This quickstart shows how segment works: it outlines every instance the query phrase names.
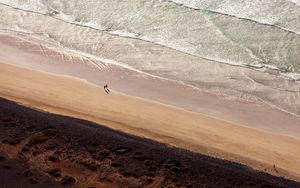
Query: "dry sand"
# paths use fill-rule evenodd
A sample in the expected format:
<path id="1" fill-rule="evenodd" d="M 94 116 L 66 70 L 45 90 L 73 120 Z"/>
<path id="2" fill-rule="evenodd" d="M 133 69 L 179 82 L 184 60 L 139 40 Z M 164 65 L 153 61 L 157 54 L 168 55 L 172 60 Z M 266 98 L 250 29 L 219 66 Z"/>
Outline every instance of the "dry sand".
<path id="1" fill-rule="evenodd" d="M 93 121 L 124 132 L 152 139 L 157 141 L 222 158 L 242 163 L 260 170 L 267 168 L 267 171 L 275 175 L 288 177 L 292 179 L 300 180 L 300 141 L 290 137 L 282 135 L 278 135 L 240 126 L 200 114 L 185 111 L 165 105 L 128 96 L 113 91 L 109 94 L 106 94 L 103 89 L 87 83 L 71 78 L 52 75 L 16 67 L 7 64 L 1 63 L 0 68 L 0 96 L 6 98 L 19 102 L 28 106 L 55 113 L 76 117 Z M 279 173 L 276 173 L 272 168 L 274 163 Z"/>
<path id="2" fill-rule="evenodd" d="M 20 187 L 24 188 L 57 187 L 61 184 L 77 187 L 114 188 L 124 187 L 141 187 L 146 188 L 169 187 L 185 187 L 189 188 L 208 187 L 277 187 L 300 188 L 300 183 L 295 182 L 250 169 L 246 166 L 224 160 L 218 159 L 172 147 L 154 141 L 112 130 L 101 125 L 79 119 L 34 110 L 4 99 L 0 97 L 0 168 L 0 179 L 2 187 Z M 15 181 L 16 176 L 21 177 Z M 48 178 L 44 178 L 47 173 Z"/>
<path id="3" fill-rule="evenodd" d="M 99 60 L 93 58 L 91 59 L 76 53 L 66 52 L 64 48 L 55 46 L 50 47 L 42 41 L 36 41 L 31 38 L 25 40 L 26 36 L 14 36 L 0 33 L 0 61 L 24 68 L 46 72 L 61 75 L 66 75 L 82 79 L 102 87 L 106 83 L 115 90 L 128 95 L 148 99 L 190 111 L 200 113 L 240 125 L 278 134 L 282 134 L 292 136 L 300 139 L 300 117 L 294 116 L 277 109 L 255 98 L 257 97 L 263 99 L 261 94 L 290 103 L 297 99 L 297 93 L 296 91 L 300 91 L 299 84 L 294 83 L 292 88 L 288 87 L 291 82 L 268 74 L 262 73 L 249 69 L 222 65 L 220 68 L 205 66 L 200 69 L 205 73 L 210 70 L 220 70 L 212 73 L 212 76 L 206 75 L 204 77 L 213 77 L 218 75 L 220 81 L 227 77 L 227 72 L 236 79 L 227 80 L 230 84 L 246 86 L 250 88 L 255 88 L 258 84 L 245 82 L 239 83 L 234 82 L 243 79 L 233 73 L 240 73 L 245 74 L 248 72 L 264 80 L 268 78 L 275 86 L 269 86 L 253 98 L 245 101 L 241 97 L 237 98 L 233 97 L 237 90 L 233 89 L 228 97 L 223 90 L 219 90 L 214 87 L 215 83 L 208 80 L 203 80 L 202 84 L 212 87 L 213 91 L 208 91 L 202 86 L 195 88 L 175 81 L 162 79 L 134 71 L 111 64 L 106 64 Z M 166 62 L 179 58 L 176 56 L 168 55 L 165 60 Z M 195 62 L 186 57 L 179 57 L 185 61 L 203 64 L 200 60 Z M 286 89 L 282 90 L 294 91 L 287 94 L 284 92 L 279 95 L 275 92 L 282 91 L 281 87 Z M 220 83 L 223 88 L 227 88 L 229 84 Z M 247 96 L 248 91 L 244 91 L 242 96 Z M 280 89 L 270 91 L 272 87 Z M 296 96 L 288 96 L 292 93 Z"/>

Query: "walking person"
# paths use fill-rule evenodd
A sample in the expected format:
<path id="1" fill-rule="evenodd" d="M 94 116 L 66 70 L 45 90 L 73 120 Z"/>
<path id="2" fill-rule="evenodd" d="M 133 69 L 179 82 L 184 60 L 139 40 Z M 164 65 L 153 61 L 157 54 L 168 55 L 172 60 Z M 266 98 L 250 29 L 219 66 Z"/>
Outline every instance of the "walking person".
<path id="1" fill-rule="evenodd" d="M 108 85 L 106 85 L 108 84 L 104 85 L 104 89 L 107 94 L 109 94 L 110 90 L 108 89 Z"/>

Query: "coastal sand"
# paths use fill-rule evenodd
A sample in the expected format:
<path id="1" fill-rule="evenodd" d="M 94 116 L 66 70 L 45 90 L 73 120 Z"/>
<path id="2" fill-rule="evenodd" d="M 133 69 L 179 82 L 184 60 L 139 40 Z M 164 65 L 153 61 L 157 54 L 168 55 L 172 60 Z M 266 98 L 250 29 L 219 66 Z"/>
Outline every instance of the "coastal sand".
<path id="1" fill-rule="evenodd" d="M 101 87 L 105 84 L 107 84 L 116 91 L 120 92 L 127 95 L 155 101 L 180 108 L 186 110 L 203 114 L 240 125 L 278 134 L 288 135 L 300 139 L 300 116 L 294 116 L 279 109 L 273 105 L 273 102 L 269 103 L 265 101 L 263 95 L 274 98 L 274 99 L 287 102 L 297 106 L 299 90 L 299 85 L 290 81 L 249 69 L 221 64 L 209 63 L 200 68 L 203 72 L 205 78 L 212 78 L 217 77 L 216 81 L 208 80 L 202 80 L 198 86 L 194 87 L 186 83 L 162 79 L 124 68 L 110 63 L 106 64 L 99 60 L 80 55 L 70 52 L 66 52 L 63 48 L 55 46 L 49 47 L 42 41 L 36 41 L 31 39 L 23 40 L 24 35 L 20 37 L 0 33 L 0 61 L 24 68 L 46 72 L 61 75 L 75 77 L 84 80 Z M 175 56 L 175 54 L 170 54 L 164 59 L 164 63 L 171 62 L 175 59 L 179 59 L 196 64 L 203 64 L 202 60 L 196 61 L 184 56 Z M 236 86 L 245 86 L 256 90 L 258 86 L 267 86 L 252 97 L 250 93 L 246 91 L 238 94 Z M 260 80 L 269 80 L 271 85 L 266 85 L 251 81 L 249 82 L 234 73 L 246 75 L 253 79 L 253 75 Z M 224 88 L 231 88 L 231 84 L 235 85 L 230 92 L 230 96 L 225 94 Z M 227 74 L 239 79 L 230 79 L 223 83 L 228 76 Z M 212 91 L 205 90 L 207 86 L 211 87 Z M 205 74 L 210 70 L 212 71 L 209 75 Z M 221 85 L 219 89 L 214 86 Z M 246 101 L 242 98 L 248 96 Z M 236 93 L 240 97 L 234 97 Z"/>
<path id="2" fill-rule="evenodd" d="M 290 137 L 282 135 L 278 135 L 240 126 L 200 114 L 185 111 L 175 108 L 157 103 L 128 96 L 113 91 L 109 94 L 106 94 L 103 89 L 79 80 L 66 77 L 51 75 L 36 71 L 16 67 L 2 63 L 0 65 L 0 96 L 6 98 L 16 101 L 31 107 L 40 109 L 51 112 L 85 119 L 106 125 L 106 126 L 132 134 L 148 138 L 175 146 L 185 148 L 194 151 L 242 163 L 250 166 L 259 170 L 266 168 L 269 173 L 280 176 L 284 176 L 294 179 L 300 180 L 300 141 Z M 271 167 L 276 163 L 277 172 Z"/>

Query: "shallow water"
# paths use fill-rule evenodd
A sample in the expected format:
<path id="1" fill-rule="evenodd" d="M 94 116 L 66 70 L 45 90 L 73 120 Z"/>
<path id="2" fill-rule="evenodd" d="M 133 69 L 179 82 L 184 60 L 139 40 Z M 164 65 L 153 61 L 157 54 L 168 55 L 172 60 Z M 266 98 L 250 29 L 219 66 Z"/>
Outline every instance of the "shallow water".
<path id="1" fill-rule="evenodd" d="M 30 1 L 12 0 L 0 0 L 0 28 L 2 32 L 13 34 L 19 34 L 31 41 L 35 40 L 44 45 L 56 49 L 74 53 L 104 62 L 101 66 L 93 67 L 100 71 L 111 64 L 116 64 L 134 70 L 157 76 L 182 82 L 191 86 L 229 98 L 262 102 L 286 112 L 296 115 L 300 115 L 300 85 L 296 82 L 282 78 L 283 74 L 298 81 L 300 69 L 300 8 L 297 4 L 286 0 L 276 1 L 237 1 L 231 0 L 221 1 L 199 1 L 195 0 L 185 1 L 178 0 L 170 1 L 149 0 L 111 1 L 93 1 L 57 0 L 53 1 L 41 0 Z M 255 69 L 260 71 L 251 71 Z M 236 65 L 231 66 L 225 64 Z"/>

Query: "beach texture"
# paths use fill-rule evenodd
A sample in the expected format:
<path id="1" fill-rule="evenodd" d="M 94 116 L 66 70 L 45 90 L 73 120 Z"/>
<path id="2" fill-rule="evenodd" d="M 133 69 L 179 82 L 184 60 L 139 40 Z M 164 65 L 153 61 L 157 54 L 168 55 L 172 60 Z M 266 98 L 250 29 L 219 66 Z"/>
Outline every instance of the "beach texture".
<path id="1" fill-rule="evenodd" d="M 260 178 L 262 173 L 265 178 L 266 183 L 285 182 L 263 173 L 295 180 L 300 182 L 300 13 L 300 0 L 247 0 L 243 1 L 231 0 L 124 0 L 89 0 L 85 1 L 71 0 L 0 0 L 0 97 L 19 103 L 27 112 L 31 108 L 48 113 L 47 121 L 57 114 L 89 121 L 100 127 L 104 126 L 115 131 L 113 135 L 126 133 L 126 140 L 138 136 L 142 143 L 149 143 L 142 138 L 164 147 L 174 147 L 205 155 L 238 163 L 243 170 L 245 165 L 251 169 L 245 173 L 253 173 L 255 185 L 263 186 Z M 35 172 L 45 184 L 57 183 L 43 172 Z M 121 170 L 119 174 L 127 176 L 135 176 L 133 172 L 128 173 Z M 1 149 L 6 148 L 10 141 L 5 138 Z M 10 163 L 20 164 L 24 162 L 14 158 Z M 23 140 L 16 144 L 15 150 L 27 140 Z M 211 174 L 219 178 L 217 182 L 223 184 L 219 174 Z M 191 180 L 182 178 L 181 185 Z M 25 162 L 25 168 L 30 167 L 30 162 Z M 227 185 L 232 186 L 231 176 L 229 181 Z M 234 167 L 225 165 L 226 170 Z M 5 151 L 3 155 L 8 156 L 9 152 Z M 179 152 L 180 155 L 191 155 Z M 13 126 L 21 126 L 17 123 Z"/>
<path id="2" fill-rule="evenodd" d="M 155 140 L 164 143 L 209 155 L 218 157 L 248 165 L 258 170 L 263 170 L 266 168 L 267 172 L 276 175 L 299 180 L 299 173 L 300 169 L 299 162 L 300 149 L 299 140 L 288 136 L 273 134 L 232 124 L 227 122 L 203 115 L 189 112 L 157 103 L 119 94 L 113 91 L 108 95 L 103 89 L 81 81 L 65 77 L 51 75 L 31 70 L 16 67 L 2 63 L 0 77 L 1 85 L 0 92 L 1 96 L 21 103 L 28 106 L 54 113 L 71 116 L 84 119 L 103 124 L 113 129 Z M 272 170 L 275 163 L 278 172 Z"/>
<path id="3" fill-rule="evenodd" d="M 21 106 L 13 102 L 0 98 L 0 171 L 1 187 L 15 187 L 22 186 L 22 188 L 47 187 L 92 187 L 96 188 L 143 187 L 191 187 L 284 187 L 295 188 L 300 186 L 298 183 L 281 178 L 272 176 L 262 172 L 255 171 L 245 166 L 232 162 L 218 159 L 172 147 L 142 138 L 116 131 L 88 121 L 38 111 Z"/>

